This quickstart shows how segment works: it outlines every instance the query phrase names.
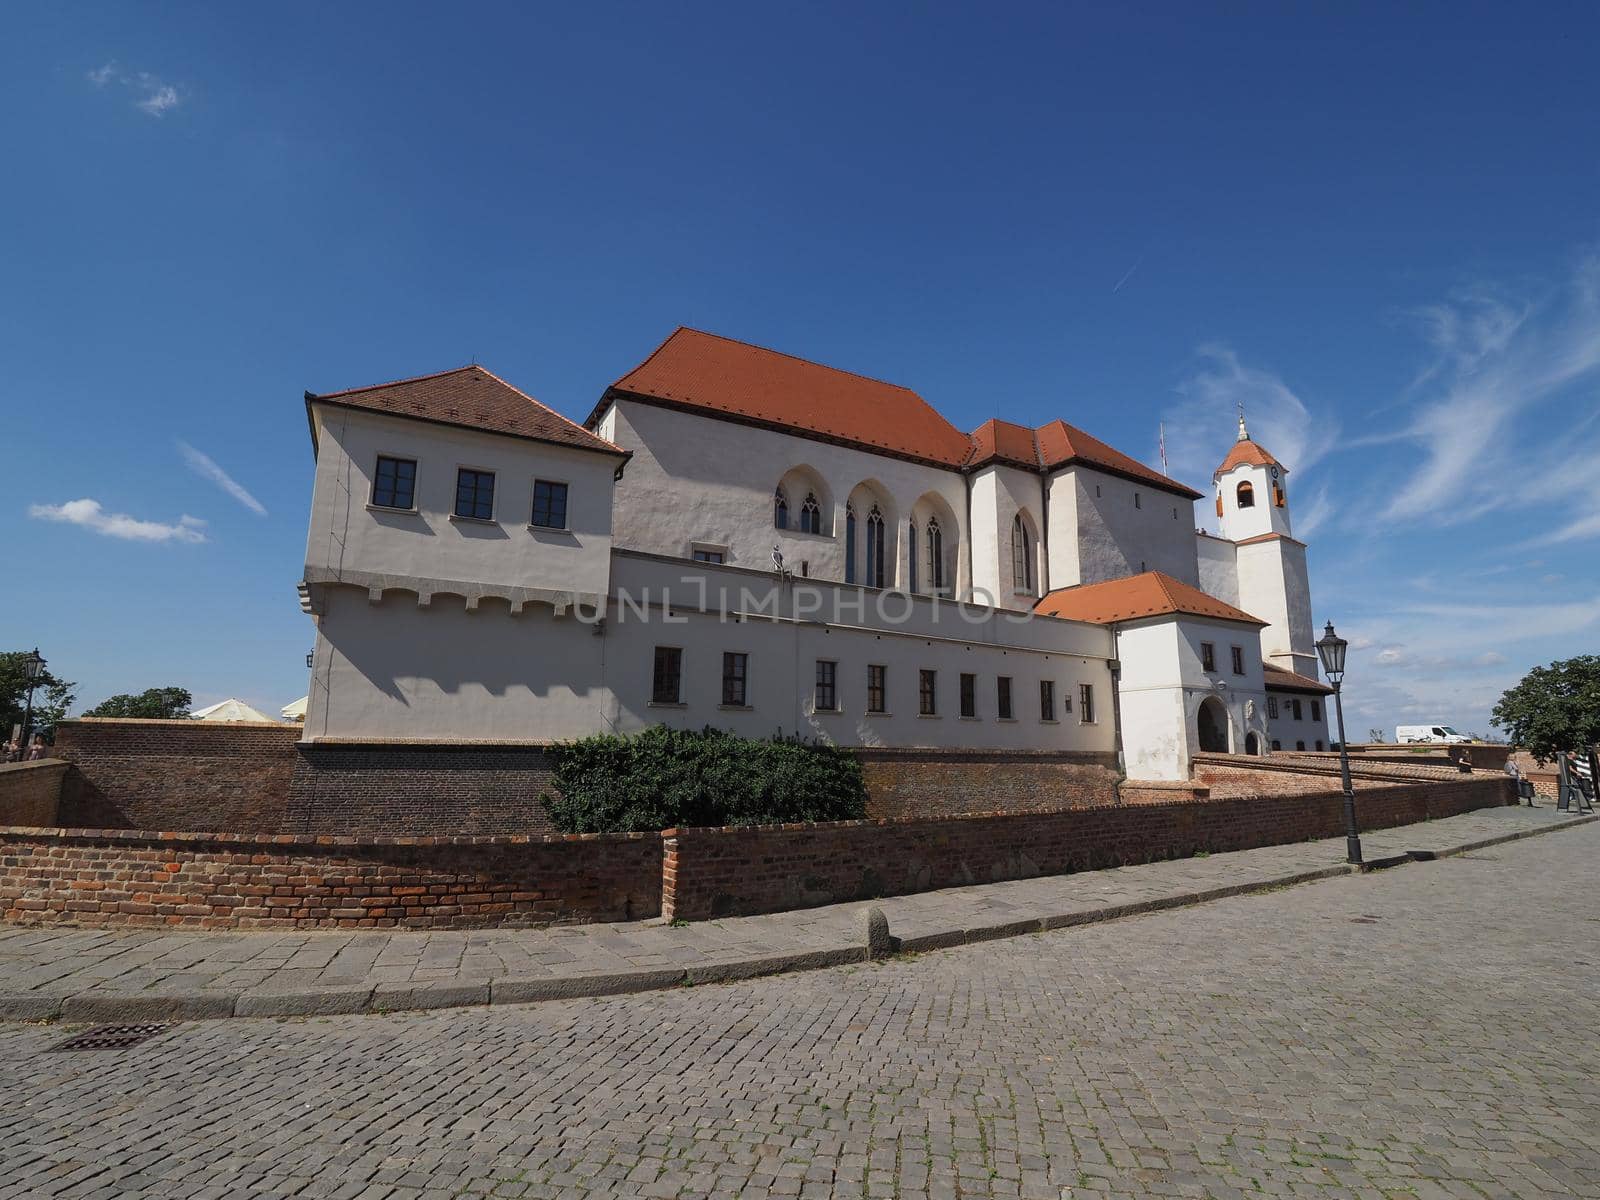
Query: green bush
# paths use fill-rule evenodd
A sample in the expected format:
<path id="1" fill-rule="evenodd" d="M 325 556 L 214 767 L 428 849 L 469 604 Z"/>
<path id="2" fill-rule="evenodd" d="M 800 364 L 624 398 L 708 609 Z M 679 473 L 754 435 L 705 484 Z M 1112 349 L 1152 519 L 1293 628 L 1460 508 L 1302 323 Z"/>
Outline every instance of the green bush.
<path id="1" fill-rule="evenodd" d="M 556 793 L 541 797 L 557 828 L 570 833 L 645 831 L 671 828 L 861 819 L 865 814 L 865 793 L 860 765 L 854 756 L 839 748 L 792 739 L 752 740 L 709 727 L 696 732 L 657 726 L 635 736 L 595 735 L 550 747 Z"/>

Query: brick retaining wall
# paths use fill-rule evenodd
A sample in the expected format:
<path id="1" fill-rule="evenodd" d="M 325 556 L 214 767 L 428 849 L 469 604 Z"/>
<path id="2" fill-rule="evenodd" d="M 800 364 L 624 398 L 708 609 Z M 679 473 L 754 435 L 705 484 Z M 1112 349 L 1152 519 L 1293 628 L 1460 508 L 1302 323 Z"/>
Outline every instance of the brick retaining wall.
<path id="1" fill-rule="evenodd" d="M 343 835 L 361 837 L 386 834 L 537 835 L 557 833 L 539 797 L 551 788 L 551 765 L 543 746 L 535 744 L 435 744 L 395 741 L 305 743 L 297 746 L 282 828 L 284 832 Z"/>
<path id="2" fill-rule="evenodd" d="M 1078 809 L 1049 813 L 970 816 L 937 820 L 854 822 L 745 828 L 668 830 L 664 835 L 662 916 L 692 920 L 767 912 L 1192 855 L 1198 851 L 1227 851 L 1337 836 L 1343 831 L 1341 796 L 1326 792 L 1313 795 L 1269 796 Z M 1360 797 L 1361 827 L 1382 828 L 1515 802 L 1509 779 L 1489 777 L 1445 783 L 1375 788 Z"/>
<path id="3" fill-rule="evenodd" d="M 62 782 L 69 768 L 66 763 L 54 758 L 13 763 L 0 763 L 0 824 L 23 826 L 56 826 Z"/>
<path id="4" fill-rule="evenodd" d="M 167 721 L 79 718 L 58 724 L 55 754 L 73 765 L 63 785 L 60 822 L 73 827 L 252 832 L 276 832 L 281 826 L 300 728 L 292 725 L 175 720 Z"/>
<path id="5" fill-rule="evenodd" d="M 17 923 L 210 928 L 463 928 L 645 919 L 659 913 L 662 843 L 658 834 L 582 835 L 552 838 L 390 838 L 359 842 L 354 839 L 98 830 L 49 831 L 0 828 L 0 917 Z"/>
<path id="6" fill-rule="evenodd" d="M 948 816 L 992 811 L 1039 812 L 1116 803 L 1118 774 L 1115 755 L 1084 752 L 947 751 L 862 749 L 855 752 L 861 763 L 868 796 L 867 815 L 874 820 Z"/>

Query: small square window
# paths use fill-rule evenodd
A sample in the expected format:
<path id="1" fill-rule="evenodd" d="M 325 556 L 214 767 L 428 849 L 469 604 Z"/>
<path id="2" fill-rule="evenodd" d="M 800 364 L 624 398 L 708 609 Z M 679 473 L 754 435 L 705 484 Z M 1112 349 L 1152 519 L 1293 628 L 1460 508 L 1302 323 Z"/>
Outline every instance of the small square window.
<path id="1" fill-rule="evenodd" d="M 747 671 L 748 657 L 747 653 L 725 652 L 723 656 L 722 691 L 722 704 L 726 706 L 742 707 L 747 705 Z"/>
<path id="2" fill-rule="evenodd" d="M 1012 678 L 1003 676 L 997 678 L 997 718 L 1003 720 L 1013 719 L 1012 693 Z"/>
<path id="3" fill-rule="evenodd" d="M 1092 684 L 1080 684 L 1079 695 L 1079 715 L 1080 723 L 1085 724 L 1094 723 L 1094 697 Z"/>
<path id="4" fill-rule="evenodd" d="M 416 461 L 379 455 L 376 465 L 371 503 L 377 507 L 411 510 L 415 508 L 415 489 Z"/>
<path id="5" fill-rule="evenodd" d="M 535 480 L 531 523 L 536 526 L 558 529 L 567 529 L 568 484 L 542 480 Z"/>
<path id="6" fill-rule="evenodd" d="M 936 671 L 923 669 L 919 673 L 919 713 L 923 716 L 933 716 L 937 715 L 936 702 Z"/>
<path id="7" fill-rule="evenodd" d="M 702 549 L 694 549 L 692 556 L 694 561 L 719 565 L 725 563 L 725 552 L 720 550 Z"/>
<path id="8" fill-rule="evenodd" d="M 964 718 L 976 718 L 975 688 L 975 674 L 963 673 L 960 676 L 959 692 L 960 716 Z"/>
<path id="9" fill-rule="evenodd" d="M 466 468 L 459 469 L 454 514 L 459 517 L 484 520 L 493 520 L 494 473 Z"/>
<path id="10" fill-rule="evenodd" d="M 652 687 L 652 702 L 660 704 L 676 704 L 681 702 L 681 684 L 682 648 L 659 646 L 655 648 Z"/>
<path id="11" fill-rule="evenodd" d="M 1142 498 L 1140 493 L 1136 492 L 1134 494 L 1134 500 L 1136 509 L 1142 509 Z"/>
<path id="12" fill-rule="evenodd" d="M 886 712 L 886 665 L 870 664 L 867 669 L 867 712 L 882 713 Z"/>
<path id="13" fill-rule="evenodd" d="M 1244 675 L 1245 671 L 1243 649 L 1238 646 L 1231 647 L 1232 672 L 1236 675 Z"/>
<path id="14" fill-rule="evenodd" d="M 1214 644 L 1207 642 L 1201 642 L 1202 669 L 1207 672 L 1212 672 L 1216 670 L 1215 659 L 1215 649 Z"/>
<path id="15" fill-rule="evenodd" d="M 1040 682 L 1040 719 L 1044 721 L 1056 721 L 1055 710 L 1055 698 L 1054 681 L 1045 680 Z"/>
<path id="16" fill-rule="evenodd" d="M 816 682 L 814 704 L 815 711 L 834 711 L 838 709 L 836 683 L 837 663 L 829 660 L 816 660 Z"/>

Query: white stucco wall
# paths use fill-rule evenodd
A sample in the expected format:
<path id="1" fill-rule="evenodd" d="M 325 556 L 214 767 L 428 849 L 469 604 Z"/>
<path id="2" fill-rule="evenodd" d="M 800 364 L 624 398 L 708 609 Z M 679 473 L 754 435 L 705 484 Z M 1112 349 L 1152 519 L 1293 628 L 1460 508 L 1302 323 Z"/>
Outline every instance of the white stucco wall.
<path id="1" fill-rule="evenodd" d="M 1180 780 L 1189 778 L 1192 756 L 1199 751 L 1198 717 L 1200 706 L 1211 696 L 1221 702 L 1228 724 L 1229 751 L 1244 753 L 1248 733 L 1256 731 L 1264 751 L 1267 737 L 1265 694 L 1258 642 L 1254 626 L 1173 615 L 1123 624 L 1115 632 L 1121 671 L 1119 690 L 1127 774 L 1133 779 Z M 1216 670 L 1208 672 L 1203 669 L 1202 645 L 1210 641 L 1216 648 Z M 1242 649 L 1244 674 L 1232 672 L 1231 648 L 1236 645 Z"/>
<path id="2" fill-rule="evenodd" d="M 1052 577 L 1052 586 L 1059 587 L 1100 582 L 1158 570 L 1188 584 L 1200 585 L 1195 546 L 1192 501 L 1153 487 L 1076 464 L 1053 475 L 1052 492 L 1070 487 L 1075 495 L 1077 549 L 1076 576 Z M 1067 554 L 1056 555 L 1064 570 L 1073 569 Z"/>
<path id="3" fill-rule="evenodd" d="M 523 586 L 533 583 L 598 596 L 607 591 L 615 457 L 527 440 L 318 404 L 313 406 L 318 450 L 306 554 L 307 577 L 387 577 Z M 415 512 L 402 512 L 372 507 L 372 481 L 379 454 L 416 460 Z M 457 472 L 461 466 L 495 472 L 494 517 L 490 523 L 453 519 Z M 536 478 L 568 483 L 568 529 L 530 528 L 533 484 Z"/>
<path id="4" fill-rule="evenodd" d="M 1236 548 L 1233 542 L 1196 532 L 1195 537 L 1200 590 L 1236 607 L 1242 607 L 1239 597 Z"/>
<path id="5" fill-rule="evenodd" d="M 615 590 L 633 602 L 613 605 L 601 630 L 531 603 L 516 617 L 502 601 L 484 601 L 474 613 L 438 597 L 425 609 L 403 592 L 390 590 L 374 605 L 361 589 L 329 588 L 320 623 L 306 736 L 542 740 L 605 731 L 631 732 L 659 723 L 687 728 L 711 724 L 753 737 L 795 732 L 845 745 L 1109 751 L 1115 747 L 1109 633 L 1102 627 L 1047 618 L 1010 619 L 998 613 L 963 621 L 956 603 L 894 594 L 883 601 L 876 590 L 803 580 L 780 581 L 766 574 L 619 553 L 614 564 Z M 683 649 L 683 704 L 657 706 L 650 699 L 655 646 Z M 722 653 L 748 653 L 748 707 L 732 710 L 721 706 Z M 817 659 L 836 661 L 840 711 L 815 713 L 812 703 Z M 866 713 L 867 664 L 887 667 L 888 713 Z M 919 671 L 937 670 L 938 715 L 919 716 Z M 959 675 L 976 675 L 977 719 L 959 716 Z M 1013 719 L 997 717 L 997 677 L 1012 679 Z M 1056 683 L 1056 721 L 1041 720 L 1039 682 Z M 1091 684 L 1097 697 L 1094 723 L 1080 721 L 1079 684 Z"/>
<path id="6" fill-rule="evenodd" d="M 1309 581 L 1305 547 L 1296 541 L 1280 538 L 1237 546 L 1238 607 L 1268 623 L 1261 636 L 1262 651 L 1271 662 L 1315 679 L 1318 673 L 1311 612 Z"/>
<path id="7" fill-rule="evenodd" d="M 1038 474 L 995 462 L 977 471 L 972 478 L 973 559 L 975 586 L 998 606 L 1026 612 L 1051 585 L 1048 577 L 1048 553 L 1044 543 L 1042 480 Z M 1029 532 L 1033 577 L 1033 588 L 1016 588 L 1012 546 L 1014 521 L 1020 512 Z"/>
<path id="8" fill-rule="evenodd" d="M 1304 694 L 1269 691 L 1268 740 L 1278 742 L 1277 748 L 1286 751 L 1328 749 L 1332 745 L 1329 733 L 1332 722 L 1333 697 L 1317 697 Z M 1271 700 L 1276 700 L 1278 713 L 1276 717 L 1271 716 Z M 1297 719 L 1294 714 L 1294 703 L 1299 700 L 1300 715 Z M 1352 740 L 1359 740 L 1351 730 Z"/>
<path id="9" fill-rule="evenodd" d="M 688 558 L 696 545 L 725 548 L 729 565 L 766 570 L 775 544 L 781 548 L 787 566 L 799 574 L 804 563 L 812 578 L 844 580 L 845 508 L 852 494 L 876 496 L 886 521 L 889 583 L 898 585 L 906 579 L 908 526 L 914 512 L 939 506 L 949 568 L 946 579 L 958 590 L 969 586 L 966 485 L 959 473 L 728 421 L 623 399 L 612 404 L 598 424 L 608 438 L 635 454 L 615 492 L 615 529 L 619 547 Z M 797 470 L 816 479 L 825 519 L 821 535 L 799 532 L 799 512 L 805 494 L 789 495 L 790 528 L 774 528 L 773 494 L 780 481 Z M 858 504 L 857 554 L 864 554 L 866 509 Z M 918 561 L 922 580 L 926 581 L 926 561 Z M 925 546 L 919 546 L 919 560 L 926 560 Z"/>

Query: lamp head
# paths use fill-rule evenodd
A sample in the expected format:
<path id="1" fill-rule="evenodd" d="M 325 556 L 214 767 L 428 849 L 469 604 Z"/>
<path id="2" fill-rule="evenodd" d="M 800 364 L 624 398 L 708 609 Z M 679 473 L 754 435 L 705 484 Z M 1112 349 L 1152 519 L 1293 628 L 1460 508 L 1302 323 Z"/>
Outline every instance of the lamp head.
<path id="1" fill-rule="evenodd" d="M 1348 642 L 1336 634 L 1331 621 L 1326 624 L 1325 634 L 1315 644 L 1324 672 L 1330 683 L 1337 685 L 1341 683 L 1345 668 L 1345 661 Z"/>

